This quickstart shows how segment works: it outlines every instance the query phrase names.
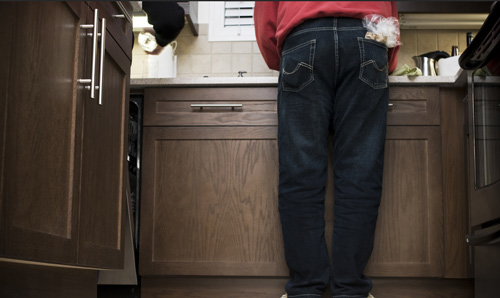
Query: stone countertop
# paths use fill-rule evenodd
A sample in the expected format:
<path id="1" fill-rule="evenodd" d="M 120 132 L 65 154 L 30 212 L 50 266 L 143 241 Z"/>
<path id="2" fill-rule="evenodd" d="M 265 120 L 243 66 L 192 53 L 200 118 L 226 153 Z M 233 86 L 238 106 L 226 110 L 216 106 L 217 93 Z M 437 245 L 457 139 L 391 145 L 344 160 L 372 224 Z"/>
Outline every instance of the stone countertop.
<path id="1" fill-rule="evenodd" d="M 262 87 L 271 86 L 277 86 L 278 82 L 278 77 L 187 77 L 183 78 L 153 78 L 131 79 L 130 82 L 131 89 L 139 89 L 155 87 L 215 87 L 258 86 Z M 466 85 L 466 71 L 461 70 L 454 76 L 389 76 L 389 80 L 390 86 L 399 86 L 408 85 L 412 86 L 419 85 L 431 85 L 445 87 L 457 87 Z"/>

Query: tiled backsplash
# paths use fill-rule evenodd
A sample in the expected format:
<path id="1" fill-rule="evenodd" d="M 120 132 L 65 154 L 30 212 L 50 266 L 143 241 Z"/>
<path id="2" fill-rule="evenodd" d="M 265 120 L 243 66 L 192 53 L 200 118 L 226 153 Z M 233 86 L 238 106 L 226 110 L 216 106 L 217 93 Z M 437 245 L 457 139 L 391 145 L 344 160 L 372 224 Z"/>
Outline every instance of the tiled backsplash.
<path id="1" fill-rule="evenodd" d="M 239 71 L 245 71 L 244 76 L 277 76 L 279 72 L 269 70 L 262 57 L 256 42 L 208 42 L 208 24 L 200 24 L 199 32 L 199 36 L 193 36 L 187 24 L 176 39 L 177 43 L 176 56 L 177 54 L 177 77 L 200 77 L 204 76 L 215 77 L 237 77 Z M 132 68 L 131 72 L 132 78 L 141 78 L 147 76 L 147 55 L 137 43 L 134 44 L 133 55 Z"/>
<path id="2" fill-rule="evenodd" d="M 412 67 L 416 65 L 412 57 L 416 55 L 420 55 L 429 52 L 440 50 L 451 54 L 452 46 L 458 46 L 459 55 L 466 49 L 466 33 L 471 31 L 474 36 L 477 32 L 477 30 L 401 30 L 401 39 L 402 45 L 398 55 L 398 66 L 406 64 Z"/>
<path id="3" fill-rule="evenodd" d="M 193 36 L 187 24 L 176 40 L 178 44 L 176 49 L 177 59 L 177 77 L 200 77 L 204 76 L 215 77 L 237 77 L 239 71 L 245 71 L 244 76 L 260 77 L 265 76 L 278 76 L 278 72 L 268 69 L 261 55 L 256 42 L 208 42 L 208 24 L 200 24 L 199 36 Z M 438 50 L 451 53 L 452 46 L 457 45 L 460 53 L 466 49 L 466 33 L 472 31 L 474 36 L 477 30 L 402 30 L 401 35 L 402 46 L 398 56 L 398 67 L 407 64 L 411 67 L 415 66 L 412 56 Z M 147 55 L 137 43 L 137 35 L 134 48 L 131 74 L 132 78 L 142 78 L 147 77 Z"/>

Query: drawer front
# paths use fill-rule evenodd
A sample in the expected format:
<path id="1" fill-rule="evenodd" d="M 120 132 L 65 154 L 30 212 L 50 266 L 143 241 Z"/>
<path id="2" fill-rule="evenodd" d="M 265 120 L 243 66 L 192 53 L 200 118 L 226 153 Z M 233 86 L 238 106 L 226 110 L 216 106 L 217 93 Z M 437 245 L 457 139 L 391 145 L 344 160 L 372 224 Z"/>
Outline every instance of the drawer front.
<path id="1" fill-rule="evenodd" d="M 144 126 L 200 126 L 209 125 L 226 126 L 244 126 L 277 125 L 277 108 L 276 104 L 277 88 L 273 87 L 243 87 L 209 88 L 151 88 L 145 89 L 144 116 Z M 440 125 L 439 87 L 391 87 L 387 123 L 389 125 Z M 228 106 L 209 106 L 215 104 L 225 104 Z"/>
<path id="2" fill-rule="evenodd" d="M 251 87 L 230 87 L 228 88 L 157 88 L 145 89 L 144 114 L 144 126 L 268 126 L 277 125 L 277 109 L 276 105 L 277 91 L 274 87 L 267 88 Z"/>
<path id="3" fill-rule="evenodd" d="M 389 125 L 440 125 L 440 119 L 439 87 L 390 87 L 390 94 L 387 123 Z"/>

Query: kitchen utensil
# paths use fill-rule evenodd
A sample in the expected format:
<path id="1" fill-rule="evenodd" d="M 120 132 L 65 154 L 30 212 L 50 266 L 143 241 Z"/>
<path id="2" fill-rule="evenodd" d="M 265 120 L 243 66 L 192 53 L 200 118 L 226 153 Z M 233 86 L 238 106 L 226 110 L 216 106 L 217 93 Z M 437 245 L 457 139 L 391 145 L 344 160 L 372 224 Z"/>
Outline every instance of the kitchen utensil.
<path id="1" fill-rule="evenodd" d="M 451 57 L 448 53 L 441 51 L 435 51 L 412 57 L 415 60 L 416 66 L 422 70 L 422 74 L 425 76 L 436 76 L 438 72 L 437 70 L 438 66 L 437 67 L 436 63 L 439 59 Z"/>

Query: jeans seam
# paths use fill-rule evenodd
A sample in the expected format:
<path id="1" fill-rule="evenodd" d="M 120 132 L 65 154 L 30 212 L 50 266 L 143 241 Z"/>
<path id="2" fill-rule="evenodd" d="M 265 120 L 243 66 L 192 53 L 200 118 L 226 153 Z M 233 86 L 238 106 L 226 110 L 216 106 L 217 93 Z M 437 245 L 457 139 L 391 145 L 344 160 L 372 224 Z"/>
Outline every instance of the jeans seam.
<path id="1" fill-rule="evenodd" d="M 335 70 L 335 78 L 334 85 L 336 89 L 338 79 L 339 77 L 339 63 L 340 65 L 339 58 L 339 39 L 338 32 L 337 30 L 334 30 L 334 40 L 335 60 L 335 66 L 334 64 Z M 335 29 L 337 29 L 337 18 L 335 18 L 334 21 L 334 25 Z"/>
<path id="2" fill-rule="evenodd" d="M 337 27 L 337 30 L 340 31 L 351 31 L 366 30 L 366 28 L 361 26 L 357 27 Z"/>
<path id="3" fill-rule="evenodd" d="M 332 27 L 319 27 L 315 28 L 310 28 L 299 30 L 293 33 L 286 37 L 288 38 L 305 33 L 310 32 L 325 31 L 329 31 L 335 29 Z"/>
<path id="4" fill-rule="evenodd" d="M 343 31 L 351 31 L 366 30 L 366 28 L 361 26 L 357 26 L 359 27 L 325 27 L 309 28 L 300 30 L 293 33 L 288 36 L 287 38 L 289 38 L 302 34 L 309 32 L 328 31 L 334 31 L 332 30 Z"/>
<path id="5" fill-rule="evenodd" d="M 300 295 L 296 295 L 290 296 L 291 295 L 286 296 L 289 298 L 298 297 L 310 296 L 321 297 L 321 295 L 313 294 L 301 294 Z"/>

